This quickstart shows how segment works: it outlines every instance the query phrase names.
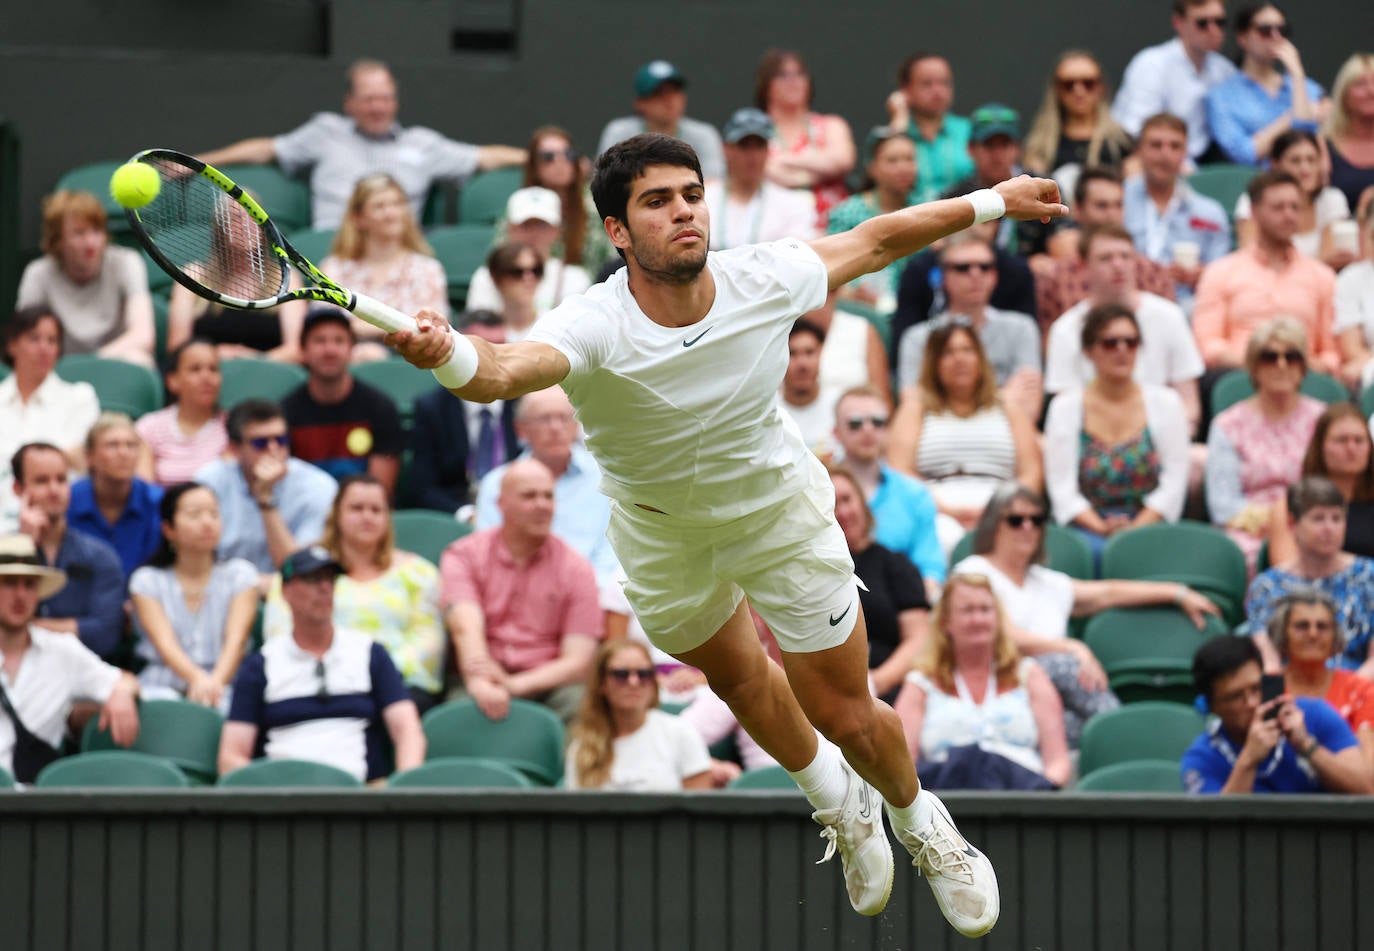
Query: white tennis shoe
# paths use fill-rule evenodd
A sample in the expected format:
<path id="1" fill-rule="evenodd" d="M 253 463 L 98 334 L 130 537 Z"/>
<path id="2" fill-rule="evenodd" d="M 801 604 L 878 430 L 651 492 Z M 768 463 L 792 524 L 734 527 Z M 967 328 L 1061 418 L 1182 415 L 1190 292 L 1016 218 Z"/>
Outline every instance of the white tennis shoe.
<path id="1" fill-rule="evenodd" d="M 1000 911 L 1000 898 L 995 872 L 987 857 L 968 843 L 959 832 L 943 803 L 934 794 L 922 789 L 919 795 L 929 797 L 934 813 L 932 822 L 919 830 L 901 828 L 894 821 L 894 832 L 913 857 L 913 865 L 925 875 L 945 918 L 955 930 L 968 937 L 978 937 L 990 931 L 997 922 Z"/>
<path id="2" fill-rule="evenodd" d="M 820 836 L 827 840 L 827 848 L 818 865 L 829 860 L 838 852 L 841 858 L 846 887 L 853 909 L 862 915 L 871 916 L 881 913 L 888 903 L 894 878 L 894 858 L 883 825 L 883 799 L 874 788 L 854 772 L 847 762 L 841 762 L 848 779 L 848 789 L 841 808 L 820 810 L 813 813 L 813 819 L 824 827 Z"/>

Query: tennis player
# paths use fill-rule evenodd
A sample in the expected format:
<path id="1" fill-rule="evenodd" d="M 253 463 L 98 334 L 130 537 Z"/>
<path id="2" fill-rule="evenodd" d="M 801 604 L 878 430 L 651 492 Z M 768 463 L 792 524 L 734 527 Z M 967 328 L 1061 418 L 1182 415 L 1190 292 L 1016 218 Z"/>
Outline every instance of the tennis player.
<path id="1" fill-rule="evenodd" d="M 795 318 L 822 305 L 829 291 L 979 221 L 1002 217 L 1045 219 L 1066 213 L 1055 183 L 1023 176 L 969 196 L 923 204 L 871 219 L 848 232 L 807 242 L 792 239 L 709 253 L 709 219 L 698 158 L 690 146 L 666 135 L 642 134 L 611 148 L 597 160 L 591 191 L 607 232 L 628 267 L 543 316 L 523 342 L 501 345 L 454 333 L 437 313 L 421 311 L 418 331 L 389 334 L 386 341 L 464 400 L 510 399 L 557 383 L 566 390 L 603 472 L 601 488 L 613 504 L 608 536 L 629 578 L 625 594 L 655 644 L 699 670 L 759 744 L 789 770 L 814 807 L 828 845 L 822 862 L 839 851 L 851 904 L 861 914 L 876 915 L 888 902 L 895 868 L 878 798 L 917 868 L 925 873 L 946 919 L 965 936 L 984 935 L 998 920 L 999 896 L 993 865 L 961 836 L 939 798 L 921 788 L 896 714 L 868 692 L 866 631 L 846 542 L 833 517 L 833 484 L 779 404 L 777 395 L 788 361 L 787 336 Z M 783 652 L 785 673 L 765 657 L 751 622 L 746 595 L 770 626 Z M 836 746 L 818 741 L 813 725 Z"/>

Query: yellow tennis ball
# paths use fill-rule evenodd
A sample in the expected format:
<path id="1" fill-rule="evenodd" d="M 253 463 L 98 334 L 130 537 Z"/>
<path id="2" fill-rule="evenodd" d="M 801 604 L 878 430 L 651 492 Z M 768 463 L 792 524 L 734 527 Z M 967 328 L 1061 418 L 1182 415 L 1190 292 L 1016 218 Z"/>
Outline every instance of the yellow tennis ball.
<path id="1" fill-rule="evenodd" d="M 160 178 L 156 170 L 150 165 L 140 162 L 129 162 L 119 167 L 112 176 L 110 184 L 111 195 L 122 207 L 134 209 L 140 208 L 148 204 L 156 198 L 160 190 Z"/>
<path id="2" fill-rule="evenodd" d="M 373 437 L 369 430 L 360 427 L 352 430 L 347 434 L 345 442 L 347 449 L 356 456 L 368 455 L 373 446 Z"/>

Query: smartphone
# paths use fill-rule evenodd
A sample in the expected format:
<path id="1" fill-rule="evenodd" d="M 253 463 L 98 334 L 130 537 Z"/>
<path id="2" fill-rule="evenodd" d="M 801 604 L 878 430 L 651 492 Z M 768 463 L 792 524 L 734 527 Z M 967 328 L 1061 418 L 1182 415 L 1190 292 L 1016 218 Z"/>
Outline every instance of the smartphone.
<path id="1" fill-rule="evenodd" d="M 1261 703 L 1268 703 L 1285 693 L 1286 689 L 1284 675 L 1267 674 L 1262 676 L 1261 683 Z M 1277 717 L 1279 708 L 1276 704 L 1265 713 L 1265 719 L 1273 719 Z"/>

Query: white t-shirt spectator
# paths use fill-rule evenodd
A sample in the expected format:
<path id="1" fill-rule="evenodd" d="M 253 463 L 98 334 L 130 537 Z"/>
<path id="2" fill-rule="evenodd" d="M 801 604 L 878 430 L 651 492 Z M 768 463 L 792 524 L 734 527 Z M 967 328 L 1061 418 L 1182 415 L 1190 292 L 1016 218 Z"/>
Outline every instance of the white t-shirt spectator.
<path id="1" fill-rule="evenodd" d="M 834 450 L 833 429 L 835 424 L 834 411 L 840 392 L 822 386 L 818 395 L 810 404 L 799 406 L 789 403 L 780 396 L 779 403 L 796 425 L 808 449 L 820 456 L 826 455 Z"/>
<path id="2" fill-rule="evenodd" d="M 808 241 L 818 236 L 815 200 L 811 192 L 787 189 L 766 181 L 750 201 L 741 203 L 728 197 L 728 189 L 724 179 L 707 183 L 707 201 L 711 219 L 711 250 L 717 250 L 790 238 Z"/>
<path id="3" fill-rule="evenodd" d="M 1141 339 L 1133 375 L 1136 382 L 1169 385 L 1201 377 L 1205 367 L 1186 317 L 1176 304 L 1147 292 L 1142 292 L 1136 313 Z M 1066 311 L 1051 327 L 1048 342 L 1044 385 L 1047 392 L 1053 394 L 1075 386 L 1083 386 L 1095 378 L 1095 368 L 1082 352 L 1081 339 L 1082 327 L 1091 303 L 1085 300 Z"/>
<path id="4" fill-rule="evenodd" d="M 644 724 L 633 733 L 613 740 L 613 762 L 608 782 L 601 789 L 632 792 L 656 792 L 679 791 L 683 788 L 683 780 L 710 769 L 710 757 L 705 743 L 693 727 L 672 715 L 656 709 L 650 709 Z M 569 789 L 589 788 L 580 784 L 574 767 L 577 745 L 575 740 L 566 752 L 565 783 Z"/>
<path id="5" fill-rule="evenodd" d="M 146 264 L 138 252 L 128 248 L 108 246 L 98 277 L 87 283 L 79 285 L 66 276 L 52 256 L 45 255 L 31 262 L 24 270 L 17 297 L 17 307 L 45 305 L 61 320 L 64 332 L 64 353 L 69 354 L 93 353 L 126 331 L 124 316 L 126 303 L 131 299 L 150 296 Z"/>

